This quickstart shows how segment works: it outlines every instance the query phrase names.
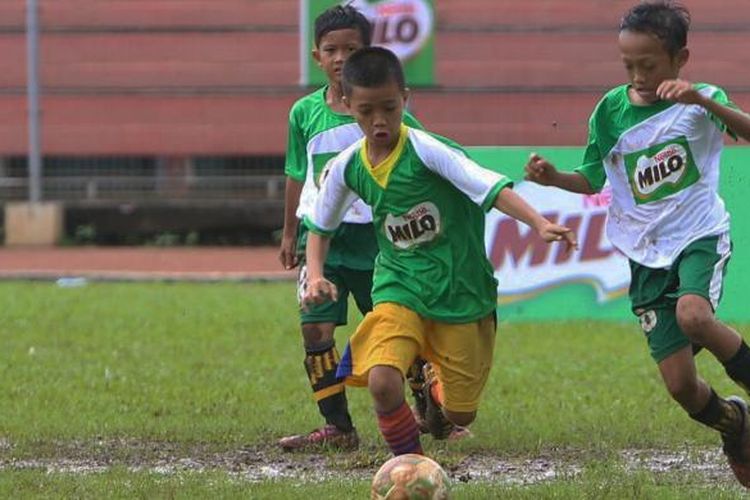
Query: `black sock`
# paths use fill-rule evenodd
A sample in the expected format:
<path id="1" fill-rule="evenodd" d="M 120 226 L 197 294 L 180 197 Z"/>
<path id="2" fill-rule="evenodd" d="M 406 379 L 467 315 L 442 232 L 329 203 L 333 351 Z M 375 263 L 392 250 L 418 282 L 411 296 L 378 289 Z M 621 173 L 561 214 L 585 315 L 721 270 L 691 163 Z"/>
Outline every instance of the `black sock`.
<path id="1" fill-rule="evenodd" d="M 735 434 L 740 432 L 742 424 L 742 416 L 737 406 L 721 398 L 711 388 L 711 395 L 708 402 L 704 408 L 698 412 L 690 415 L 691 418 L 724 434 Z"/>
<path id="2" fill-rule="evenodd" d="M 426 413 L 426 406 L 427 404 L 423 389 L 425 381 L 423 373 L 423 368 L 426 363 L 424 359 L 418 357 L 411 366 L 407 374 L 407 380 L 419 415 L 423 417 Z"/>
<path id="3" fill-rule="evenodd" d="M 421 393 L 424 383 L 423 368 L 426 362 L 423 358 L 417 358 L 407 372 L 407 381 L 413 394 Z"/>
<path id="4" fill-rule="evenodd" d="M 354 428 L 349 414 L 343 381 L 336 378 L 336 373 L 340 357 L 333 341 L 323 344 L 306 347 L 306 356 L 304 364 L 308 375 L 319 410 L 328 424 L 332 424 L 342 431 L 349 432 Z"/>
<path id="5" fill-rule="evenodd" d="M 743 340 L 738 350 L 733 357 L 726 362 L 724 364 L 725 369 L 730 378 L 743 388 L 748 393 L 750 393 L 750 349 L 747 344 Z"/>

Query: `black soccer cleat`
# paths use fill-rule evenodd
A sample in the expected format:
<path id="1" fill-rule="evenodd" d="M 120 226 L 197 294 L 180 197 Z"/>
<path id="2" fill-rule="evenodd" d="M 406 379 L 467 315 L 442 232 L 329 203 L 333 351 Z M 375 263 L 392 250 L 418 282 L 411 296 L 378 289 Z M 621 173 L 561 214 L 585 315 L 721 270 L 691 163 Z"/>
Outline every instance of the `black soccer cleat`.
<path id="1" fill-rule="evenodd" d="M 735 396 L 731 396 L 726 400 L 737 407 L 741 416 L 740 433 L 733 433 L 721 434 L 723 445 L 723 452 L 727 456 L 728 462 L 738 482 L 747 488 L 750 488 L 750 418 L 747 405 L 745 401 L 739 397 Z"/>

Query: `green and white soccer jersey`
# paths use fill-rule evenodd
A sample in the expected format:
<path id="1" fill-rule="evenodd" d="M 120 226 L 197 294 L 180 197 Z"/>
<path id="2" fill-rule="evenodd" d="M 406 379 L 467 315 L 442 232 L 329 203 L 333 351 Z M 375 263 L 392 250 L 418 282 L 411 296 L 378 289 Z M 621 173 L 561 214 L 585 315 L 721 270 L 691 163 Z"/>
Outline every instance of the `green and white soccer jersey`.
<path id="1" fill-rule="evenodd" d="M 685 247 L 699 238 L 725 233 L 729 228 L 729 216 L 718 193 L 720 155 L 723 145 L 723 133 L 727 131 L 725 125 L 700 106 L 661 101 L 649 106 L 635 106 L 629 101 L 627 84 L 612 90 L 599 102 L 589 121 L 589 138 L 583 163 L 576 171 L 585 176 L 593 188 L 599 192 L 608 178 L 612 189 L 612 197 L 607 226 L 607 236 L 614 245 L 633 261 L 652 268 L 669 267 Z M 705 96 L 727 105 L 733 105 L 723 90 L 713 85 L 699 84 L 695 87 Z"/>
<path id="2" fill-rule="evenodd" d="M 384 162 L 374 167 L 368 162 L 366 141 L 359 141 L 332 160 L 327 169 L 320 195 L 306 221 L 311 230 L 323 234 L 330 234 L 341 222 L 349 206 L 359 197 L 372 207 L 375 227 L 380 252 L 376 260 L 373 290 L 373 303 L 393 302 L 401 304 L 428 318 L 451 323 L 464 323 L 474 321 L 489 314 L 496 306 L 496 281 L 484 247 L 484 210 L 489 210 L 501 189 L 511 184 L 510 180 L 500 174 L 480 167 L 459 150 L 448 146 L 428 133 L 403 126 L 398 145 Z"/>
<path id="3" fill-rule="evenodd" d="M 299 99 L 293 106 L 290 112 L 285 167 L 285 175 L 304 183 L 296 215 L 300 219 L 309 213 L 318 191 L 320 173 L 328 161 L 342 151 L 363 137 L 363 133 L 352 116 L 333 112 L 326 103 L 326 93 L 328 86 L 324 87 Z M 372 221 L 371 209 L 360 200 L 354 202 L 342 221 L 353 223 L 368 223 Z M 409 125 L 421 128 L 419 122 L 406 112 L 404 120 Z"/>

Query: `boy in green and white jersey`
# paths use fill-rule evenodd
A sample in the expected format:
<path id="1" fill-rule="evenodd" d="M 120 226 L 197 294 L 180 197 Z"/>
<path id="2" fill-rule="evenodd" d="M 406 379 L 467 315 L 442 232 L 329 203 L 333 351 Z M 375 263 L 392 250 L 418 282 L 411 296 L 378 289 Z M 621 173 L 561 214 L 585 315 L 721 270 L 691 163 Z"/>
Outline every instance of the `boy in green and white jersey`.
<path id="1" fill-rule="evenodd" d="M 692 84 L 678 77 L 688 59 L 687 34 L 690 18 L 686 9 L 669 1 L 642 3 L 627 11 L 620 26 L 619 47 L 631 83 L 609 91 L 596 107 L 589 122 L 589 139 L 582 165 L 573 173 L 560 173 L 547 161 L 533 154 L 526 168 L 528 180 L 580 193 L 598 193 L 608 179 L 613 193 L 606 230 L 609 240 L 630 259 L 631 274 L 630 296 L 634 313 L 638 315 L 652 355 L 670 394 L 694 420 L 720 431 L 732 470 L 743 485 L 750 488 L 750 424 L 746 403 L 738 397 L 721 398 L 697 375 L 693 354 L 704 347 L 723 364 L 729 377 L 746 390 L 750 389 L 750 350 L 739 334 L 716 319 L 714 313 L 721 297 L 723 276 L 730 256 L 729 216 L 718 193 L 720 156 L 724 133 L 750 140 L 750 117 L 738 110 L 719 86 L 705 84 Z"/>
<path id="2" fill-rule="evenodd" d="M 287 176 L 285 199 L 285 219 L 279 259 L 287 270 L 299 266 L 298 295 L 302 295 L 307 279 L 304 255 L 308 230 L 297 222 L 309 212 L 318 190 L 320 173 L 328 160 L 362 137 L 362 132 L 342 102 L 341 73 L 344 62 L 352 52 L 371 43 L 371 25 L 363 15 L 351 6 L 335 6 L 323 12 L 315 21 L 315 44 L 314 57 L 327 76 L 328 84 L 295 102 L 290 112 L 285 171 Z M 377 250 L 370 208 L 359 200 L 344 216 L 344 222 L 334 238 L 325 268 L 326 276 L 343 290 L 338 301 L 314 307 L 300 313 L 305 352 L 305 366 L 315 401 L 327 424 L 309 433 L 288 436 L 281 439 L 278 444 L 286 450 L 308 449 L 318 447 L 357 448 L 358 438 L 349 413 L 343 382 L 335 377 L 339 357 L 334 338 L 334 328 L 347 323 L 348 295 L 352 294 L 360 311 L 364 314 L 371 310 L 372 271 Z M 422 127 L 408 112 L 405 118 L 411 126 Z"/>
<path id="3" fill-rule="evenodd" d="M 366 135 L 328 163 L 318 198 L 304 222 L 311 228 L 307 246 L 308 286 L 303 302 L 314 305 L 338 298 L 338 287 L 324 277 L 323 266 L 331 239 L 351 205 L 360 198 L 371 207 L 380 252 L 376 260 L 372 295 L 374 307 L 358 327 L 338 368 L 352 385 L 368 385 L 375 404 L 380 431 L 394 454 L 422 453 L 416 421 L 404 399 L 404 377 L 417 356 L 425 357 L 433 366 L 432 378 L 424 389 L 428 400 L 427 422 L 432 432 L 436 424 L 466 426 L 474 420 L 482 391 L 491 367 L 494 344 L 497 284 L 484 248 L 484 211 L 495 207 L 533 227 L 547 241 L 565 240 L 571 247 L 576 245 L 571 230 L 548 222 L 511 190 L 509 178 L 481 167 L 431 134 L 406 126 L 401 117 L 407 94 L 399 58 L 386 49 L 374 47 L 357 50 L 345 64 L 343 78 L 346 104 Z"/>

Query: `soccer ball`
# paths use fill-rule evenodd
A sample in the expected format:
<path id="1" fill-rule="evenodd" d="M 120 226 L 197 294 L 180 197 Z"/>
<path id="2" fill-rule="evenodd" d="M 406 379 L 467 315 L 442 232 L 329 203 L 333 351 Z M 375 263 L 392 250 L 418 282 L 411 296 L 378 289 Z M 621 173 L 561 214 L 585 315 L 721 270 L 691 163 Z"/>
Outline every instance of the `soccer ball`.
<path id="1" fill-rule="evenodd" d="M 373 478 L 371 489 L 371 500 L 444 500 L 449 498 L 449 479 L 446 473 L 438 463 L 427 457 L 417 454 L 406 454 L 392 458 L 383 464 Z"/>

